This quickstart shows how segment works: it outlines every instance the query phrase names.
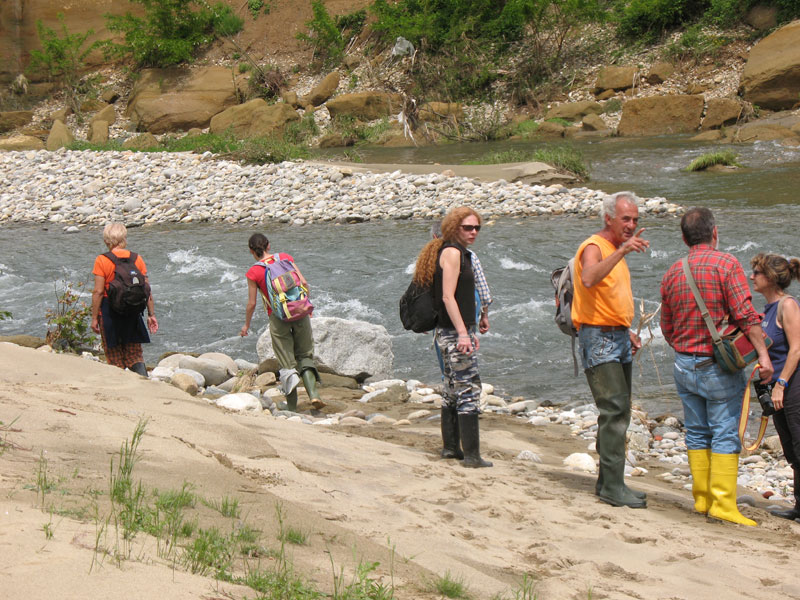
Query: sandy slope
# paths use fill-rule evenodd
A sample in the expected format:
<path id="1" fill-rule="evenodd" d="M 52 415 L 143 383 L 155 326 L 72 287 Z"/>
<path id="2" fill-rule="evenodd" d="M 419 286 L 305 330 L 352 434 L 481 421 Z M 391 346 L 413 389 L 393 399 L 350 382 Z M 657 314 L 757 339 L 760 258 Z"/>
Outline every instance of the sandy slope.
<path id="1" fill-rule="evenodd" d="M 46 452 L 48 474 L 59 483 L 44 502 L 71 515 L 89 498 L 88 489 L 108 490 L 109 462 L 141 418 L 149 419 L 136 472 L 147 488 L 178 489 L 187 480 L 203 498 L 238 497 L 244 518 L 263 531 L 267 546 L 275 546 L 276 501 L 284 507 L 284 521 L 309 533 L 309 543 L 290 550 L 296 570 L 328 592 L 332 583 L 331 559 L 348 574 L 359 560 L 381 562 L 375 574 L 387 582 L 393 572 L 397 598 L 434 598 L 429 581 L 448 571 L 466 581 L 474 599 L 510 592 L 525 572 L 535 576 L 539 599 L 584 598 L 800 598 L 796 569 L 800 525 L 778 520 L 755 508 L 743 510 L 761 523 L 756 529 L 710 522 L 691 512 L 690 495 L 651 477 L 635 482 L 650 493 L 649 510 L 612 509 L 594 499 L 592 477 L 563 470 L 562 457 L 585 446 L 557 427 L 533 430 L 501 418 L 484 418 L 482 427 L 484 451 L 496 467 L 474 471 L 434 458 L 438 432 L 433 424 L 402 428 L 378 426 L 336 429 L 287 422 L 264 415 L 246 416 L 226 413 L 165 384 L 141 380 L 133 374 L 71 356 L 52 355 L 0 343 L 0 420 L 15 431 L 5 431 L 6 450 L 0 457 L 0 588 L 3 598 L 243 598 L 253 591 L 172 569 L 142 535 L 134 541 L 131 559 L 120 564 L 96 552 L 96 522 L 89 516 L 82 522 L 55 513 L 52 518 L 53 539 L 47 540 L 42 528 L 50 519 L 34 489 L 41 452 Z M 523 448 L 541 454 L 541 464 L 513 460 Z M 393 407 L 398 416 L 418 406 Z M 109 535 L 100 546 L 115 547 Z M 100 495 L 98 512 L 107 510 Z"/>

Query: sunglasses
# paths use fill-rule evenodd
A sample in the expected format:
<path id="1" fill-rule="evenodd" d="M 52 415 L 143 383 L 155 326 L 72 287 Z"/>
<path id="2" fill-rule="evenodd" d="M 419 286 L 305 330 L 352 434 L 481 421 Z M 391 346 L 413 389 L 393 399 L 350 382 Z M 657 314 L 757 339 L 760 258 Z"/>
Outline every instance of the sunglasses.
<path id="1" fill-rule="evenodd" d="M 479 232 L 481 229 L 481 225 L 460 225 L 461 229 L 466 232 L 473 232 L 471 231 Z"/>

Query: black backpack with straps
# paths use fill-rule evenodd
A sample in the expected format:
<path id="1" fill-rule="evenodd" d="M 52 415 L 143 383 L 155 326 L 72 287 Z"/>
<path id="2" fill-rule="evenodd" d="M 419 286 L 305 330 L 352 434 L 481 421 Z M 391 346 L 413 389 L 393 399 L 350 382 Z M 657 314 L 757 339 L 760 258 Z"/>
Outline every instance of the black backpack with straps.
<path id="1" fill-rule="evenodd" d="M 108 288 L 108 297 L 111 309 L 115 313 L 126 316 L 139 315 L 146 309 L 148 300 L 151 294 L 151 289 L 144 275 L 135 264 L 138 255 L 132 251 L 127 259 L 119 257 L 112 252 L 108 252 L 103 255 L 113 262 L 115 266 L 115 275 Z"/>

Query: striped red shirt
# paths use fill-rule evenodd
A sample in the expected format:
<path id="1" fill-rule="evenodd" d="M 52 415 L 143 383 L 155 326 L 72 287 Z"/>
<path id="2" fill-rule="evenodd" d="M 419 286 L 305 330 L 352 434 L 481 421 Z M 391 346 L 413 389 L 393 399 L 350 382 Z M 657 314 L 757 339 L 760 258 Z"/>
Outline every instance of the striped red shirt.
<path id="1" fill-rule="evenodd" d="M 761 324 L 761 316 L 754 308 L 748 283 L 740 263 L 734 256 L 716 250 L 706 243 L 690 247 L 689 254 L 690 269 L 711 317 L 718 330 L 722 328 L 725 320 L 736 325 L 746 333 L 753 326 Z M 684 275 L 681 259 L 671 266 L 662 279 L 661 288 L 662 305 L 661 314 L 661 329 L 666 341 L 678 352 L 712 356 L 712 343 L 711 336 Z"/>

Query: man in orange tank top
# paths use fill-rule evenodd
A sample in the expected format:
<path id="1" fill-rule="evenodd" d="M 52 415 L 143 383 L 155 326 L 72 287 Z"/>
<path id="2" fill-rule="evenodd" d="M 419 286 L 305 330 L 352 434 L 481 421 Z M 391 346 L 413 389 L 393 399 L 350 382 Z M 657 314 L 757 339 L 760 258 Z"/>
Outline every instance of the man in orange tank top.
<path id="1" fill-rule="evenodd" d="M 578 333 L 582 364 L 599 413 L 596 446 L 600 462 L 596 493 L 601 500 L 614 506 L 646 508 L 646 494 L 629 489 L 624 482 L 626 432 L 630 422 L 631 408 L 632 356 L 642 346 L 638 336 L 630 330 L 634 312 L 630 275 L 625 258 L 629 252 L 645 252 L 650 243 L 640 236 L 645 229 L 636 230 L 638 223 L 638 198 L 631 192 L 620 192 L 604 199 L 601 215 L 605 226 L 581 244 L 575 256 L 574 293 L 571 316 Z"/>

